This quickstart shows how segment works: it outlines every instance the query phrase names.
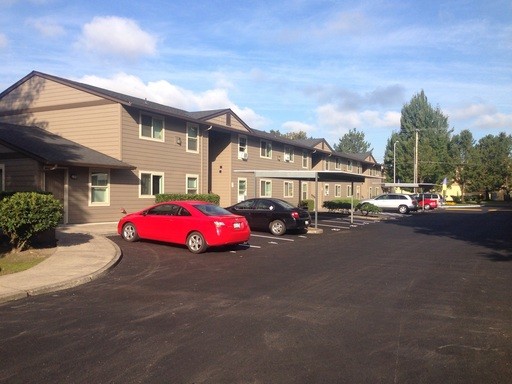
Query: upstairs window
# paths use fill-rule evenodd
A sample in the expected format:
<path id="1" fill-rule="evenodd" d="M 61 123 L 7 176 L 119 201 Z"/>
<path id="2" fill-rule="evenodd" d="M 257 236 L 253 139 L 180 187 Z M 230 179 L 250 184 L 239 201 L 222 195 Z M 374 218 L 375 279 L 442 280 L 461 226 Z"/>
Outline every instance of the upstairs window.
<path id="1" fill-rule="evenodd" d="M 352 170 L 352 161 L 350 160 L 348 160 L 347 165 L 347 171 L 351 172 Z"/>
<path id="2" fill-rule="evenodd" d="M 198 140 L 199 126 L 194 124 L 187 124 L 187 152 L 191 152 L 198 153 L 199 151 L 198 144 Z"/>
<path id="3" fill-rule="evenodd" d="M 245 136 L 240 135 L 238 138 L 238 159 L 246 159 L 248 154 L 247 143 L 247 137 Z"/>
<path id="4" fill-rule="evenodd" d="M 302 156 L 302 168 L 308 168 L 308 153 L 307 151 L 303 151 Z"/>
<path id="5" fill-rule="evenodd" d="M 141 114 L 140 117 L 140 137 L 150 139 L 161 141 L 165 140 L 164 139 L 163 135 L 164 133 L 164 122 L 163 118 L 151 115 Z"/>
<path id="6" fill-rule="evenodd" d="M 265 140 L 261 140 L 260 143 L 260 157 L 267 158 L 272 158 L 272 146 L 271 142 Z"/>
<path id="7" fill-rule="evenodd" d="M 340 170 L 341 168 L 341 160 L 340 158 L 336 158 L 335 161 L 335 168 L 336 170 Z"/>
<path id="8" fill-rule="evenodd" d="M 294 152 L 292 147 L 286 146 L 284 148 L 284 161 L 287 162 L 294 162 Z"/>

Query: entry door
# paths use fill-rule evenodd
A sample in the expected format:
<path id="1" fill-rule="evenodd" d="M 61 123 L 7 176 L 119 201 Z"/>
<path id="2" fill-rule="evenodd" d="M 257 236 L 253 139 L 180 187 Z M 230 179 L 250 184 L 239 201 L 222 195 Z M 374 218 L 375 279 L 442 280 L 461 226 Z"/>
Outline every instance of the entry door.
<path id="1" fill-rule="evenodd" d="M 60 201 L 64 208 L 63 223 L 67 223 L 67 208 L 65 192 L 67 169 L 55 169 L 55 170 L 47 171 L 45 173 L 45 191 L 52 193 L 54 198 Z"/>
<path id="2" fill-rule="evenodd" d="M 247 179 L 245 178 L 239 178 L 238 181 L 238 197 L 237 202 L 240 202 L 246 200 L 247 196 Z"/>

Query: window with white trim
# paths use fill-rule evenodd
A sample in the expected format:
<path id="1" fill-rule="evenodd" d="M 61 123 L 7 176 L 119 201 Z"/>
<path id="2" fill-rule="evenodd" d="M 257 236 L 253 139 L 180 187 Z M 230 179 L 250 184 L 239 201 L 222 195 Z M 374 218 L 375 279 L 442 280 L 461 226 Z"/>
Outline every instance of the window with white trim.
<path id="1" fill-rule="evenodd" d="M 335 197 L 341 197 L 341 185 L 339 184 L 335 184 Z"/>
<path id="2" fill-rule="evenodd" d="M 307 200 L 308 198 L 308 183 L 306 182 L 302 182 L 301 189 L 301 200 Z"/>
<path id="3" fill-rule="evenodd" d="M 327 196 L 329 195 L 329 184 L 324 184 L 324 195 Z"/>
<path id="4" fill-rule="evenodd" d="M 347 171 L 351 172 L 352 170 L 352 161 L 350 160 L 348 160 L 347 165 Z"/>
<path id="5" fill-rule="evenodd" d="M 5 165 L 1 164 L 0 165 L 0 191 L 5 191 Z"/>
<path id="6" fill-rule="evenodd" d="M 90 170 L 90 192 L 89 205 L 101 205 L 99 206 L 109 205 L 110 201 L 109 174 L 107 171 L 101 170 Z"/>
<path id="7" fill-rule="evenodd" d="M 308 159 L 309 155 L 307 151 L 303 151 L 302 154 L 302 168 L 308 168 Z"/>
<path id="8" fill-rule="evenodd" d="M 196 124 L 187 123 L 187 132 L 186 136 L 187 146 L 186 150 L 187 152 L 191 152 L 198 153 L 199 151 L 198 139 L 199 133 L 199 126 Z"/>
<path id="9" fill-rule="evenodd" d="M 294 151 L 292 147 L 286 146 L 284 148 L 284 161 L 293 163 L 294 161 Z"/>
<path id="10" fill-rule="evenodd" d="M 335 160 L 335 168 L 336 170 L 340 170 L 341 169 L 341 165 L 342 163 L 341 159 L 337 157 Z"/>
<path id="11" fill-rule="evenodd" d="M 153 197 L 158 194 L 164 193 L 163 186 L 163 182 L 164 174 L 160 172 L 150 172 L 142 171 L 139 173 L 140 177 L 140 197 Z"/>
<path id="12" fill-rule="evenodd" d="M 140 138 L 151 139 L 153 140 L 164 141 L 164 121 L 163 117 L 153 115 L 143 114 L 141 112 L 140 119 L 140 130 L 139 132 Z"/>
<path id="13" fill-rule="evenodd" d="M 260 143 L 260 157 L 267 158 L 272 158 L 272 143 L 268 141 L 264 140 L 261 140 Z"/>
<path id="14" fill-rule="evenodd" d="M 360 197 L 360 186 L 356 186 L 356 198 L 359 199 Z"/>
<path id="15" fill-rule="evenodd" d="M 362 167 L 360 162 L 358 162 L 356 163 L 357 169 L 357 173 L 360 174 L 362 173 Z"/>
<path id="16" fill-rule="evenodd" d="M 260 180 L 260 197 L 271 197 L 272 195 L 272 181 L 270 180 Z"/>
<path id="17" fill-rule="evenodd" d="M 197 175 L 186 175 L 186 193 L 189 194 L 197 194 L 198 192 L 198 184 L 199 176 Z"/>
<path id="18" fill-rule="evenodd" d="M 238 159 L 246 159 L 248 154 L 247 137 L 242 135 L 239 135 L 238 140 Z"/>
<path id="19" fill-rule="evenodd" d="M 347 185 L 347 197 L 351 197 L 352 195 L 352 187 L 351 185 Z"/>
<path id="20" fill-rule="evenodd" d="M 326 157 L 324 160 L 324 170 L 328 171 L 329 169 L 329 157 Z"/>
<path id="21" fill-rule="evenodd" d="M 284 197 L 291 198 L 294 196 L 294 183 L 290 181 L 284 181 Z"/>

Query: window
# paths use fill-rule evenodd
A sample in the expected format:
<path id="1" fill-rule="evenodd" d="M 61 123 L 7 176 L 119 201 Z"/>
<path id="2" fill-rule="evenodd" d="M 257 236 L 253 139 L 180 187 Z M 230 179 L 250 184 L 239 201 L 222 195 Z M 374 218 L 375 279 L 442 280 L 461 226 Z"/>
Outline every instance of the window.
<path id="1" fill-rule="evenodd" d="M 269 180 L 261 180 L 260 183 L 260 196 L 263 197 L 271 197 L 272 195 L 272 182 Z"/>
<path id="2" fill-rule="evenodd" d="M 266 140 L 261 140 L 260 143 L 260 157 L 267 158 L 272 158 L 272 146 L 271 142 L 265 141 Z"/>
<path id="3" fill-rule="evenodd" d="M 0 191 L 4 191 L 5 189 L 5 166 L 2 164 L 0 164 Z"/>
<path id="4" fill-rule="evenodd" d="M 303 151 L 302 156 L 302 167 L 304 168 L 308 168 L 308 153 L 307 151 Z"/>
<path id="5" fill-rule="evenodd" d="M 294 152 L 292 147 L 286 146 L 284 148 L 284 161 L 287 162 L 294 162 Z"/>
<path id="6" fill-rule="evenodd" d="M 197 194 L 198 192 L 198 182 L 199 176 L 197 175 L 186 175 L 186 193 L 189 194 Z"/>
<path id="7" fill-rule="evenodd" d="M 199 126 L 195 124 L 187 124 L 187 152 L 193 152 L 197 153 L 199 152 L 198 143 L 198 138 Z"/>
<path id="8" fill-rule="evenodd" d="M 288 181 L 284 181 L 284 197 L 289 197 L 289 198 L 293 197 L 294 193 L 293 188 L 293 182 Z"/>
<path id="9" fill-rule="evenodd" d="M 108 172 L 102 171 L 94 171 L 94 170 L 90 172 L 90 205 L 109 205 L 109 176 Z"/>
<path id="10" fill-rule="evenodd" d="M 238 138 L 238 159 L 246 159 L 248 154 L 247 143 L 247 137 L 245 136 L 240 135 Z"/>
<path id="11" fill-rule="evenodd" d="M 141 114 L 140 117 L 140 137 L 162 141 L 164 140 L 164 122 L 163 118 L 149 115 Z"/>
<path id="12" fill-rule="evenodd" d="M 335 197 L 341 197 L 341 185 L 337 184 L 335 186 Z"/>
<path id="13" fill-rule="evenodd" d="M 360 186 L 356 186 L 356 198 L 359 199 L 360 199 Z"/>
<path id="14" fill-rule="evenodd" d="M 361 174 L 362 170 L 361 163 L 357 162 L 356 167 L 357 165 L 357 173 L 360 174 Z"/>
<path id="15" fill-rule="evenodd" d="M 352 170 L 352 161 L 350 160 L 348 160 L 347 165 L 347 171 L 351 172 Z"/>
<path id="16" fill-rule="evenodd" d="M 154 197 L 154 195 L 160 194 L 164 192 L 163 189 L 163 173 L 149 172 L 140 172 L 140 197 Z"/>
<path id="17" fill-rule="evenodd" d="M 329 184 L 325 184 L 324 187 L 324 195 L 327 196 L 329 195 Z"/>
<path id="18" fill-rule="evenodd" d="M 336 158 L 335 161 L 335 168 L 336 170 L 340 170 L 341 168 L 341 160 L 340 158 Z"/>
<path id="19" fill-rule="evenodd" d="M 351 185 L 347 185 L 347 197 L 351 197 L 352 195 L 352 187 Z"/>
<path id="20" fill-rule="evenodd" d="M 308 183 L 306 182 L 302 182 L 301 189 L 301 200 L 307 200 L 308 198 Z"/>
<path id="21" fill-rule="evenodd" d="M 328 171 L 329 169 L 329 159 L 328 157 L 324 159 L 324 170 Z"/>

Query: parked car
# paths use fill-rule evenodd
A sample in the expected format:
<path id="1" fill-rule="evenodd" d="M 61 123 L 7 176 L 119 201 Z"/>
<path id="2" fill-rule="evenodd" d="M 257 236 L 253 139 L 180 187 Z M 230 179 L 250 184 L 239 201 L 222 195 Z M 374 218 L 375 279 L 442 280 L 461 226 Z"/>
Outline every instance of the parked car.
<path id="1" fill-rule="evenodd" d="M 444 199 L 442 195 L 438 193 L 423 193 L 424 198 L 428 199 L 432 199 L 437 201 L 438 206 L 440 206 L 444 204 Z"/>
<path id="2" fill-rule="evenodd" d="M 155 240 L 177 244 L 186 245 L 192 253 L 202 253 L 209 247 L 241 244 L 247 242 L 250 236 L 250 228 L 245 217 L 234 214 L 214 204 L 201 201 L 173 201 L 157 204 L 143 210 L 124 216 L 119 222 L 117 228 L 118 233 L 126 240 L 132 242 L 141 239 Z"/>
<path id="3" fill-rule="evenodd" d="M 364 204 L 369 203 L 375 205 L 383 210 L 392 211 L 397 211 L 403 214 L 409 213 L 411 211 L 416 211 L 418 207 L 418 203 L 411 195 L 394 193 L 388 194 L 382 194 L 370 199 L 366 199 L 362 200 L 359 204 L 361 211 L 364 211 Z"/>
<path id="4" fill-rule="evenodd" d="M 432 194 L 416 194 L 412 196 L 417 200 L 418 204 L 418 209 L 430 210 L 433 209 L 438 208 L 438 202 L 439 201 L 434 198 L 429 197 L 427 196 Z"/>
<path id="5" fill-rule="evenodd" d="M 281 199 L 269 198 L 252 198 L 226 208 L 230 212 L 246 217 L 251 229 L 256 229 L 269 230 L 273 235 L 280 236 L 285 234 L 287 230 L 298 229 L 296 230 L 307 229 L 311 223 L 311 218 L 308 211 L 293 205 Z"/>

